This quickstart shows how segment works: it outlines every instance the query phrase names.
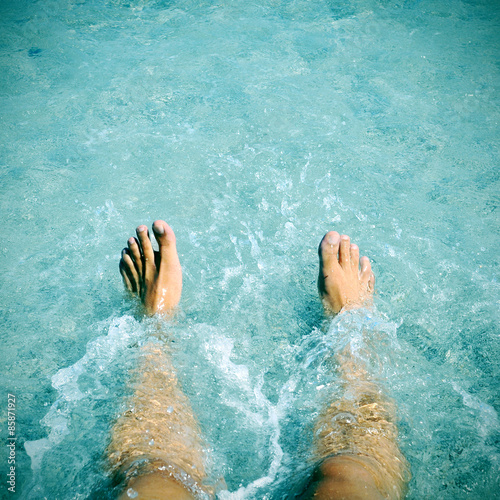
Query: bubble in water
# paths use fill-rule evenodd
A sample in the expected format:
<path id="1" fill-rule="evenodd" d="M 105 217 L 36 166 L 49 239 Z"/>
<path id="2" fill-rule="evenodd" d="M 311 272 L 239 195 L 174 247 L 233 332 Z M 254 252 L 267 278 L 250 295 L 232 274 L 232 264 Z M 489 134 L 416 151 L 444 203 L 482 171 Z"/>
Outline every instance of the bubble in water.
<path id="1" fill-rule="evenodd" d="M 166 409 L 166 412 L 170 414 L 171 413 L 173 412 L 173 408 L 174 407 L 170 406 Z"/>
<path id="2" fill-rule="evenodd" d="M 154 445 L 154 439 L 152 439 L 149 441 L 149 445 L 152 446 Z"/>
<path id="3" fill-rule="evenodd" d="M 137 498 L 138 496 L 138 492 L 133 489 L 134 488 L 129 488 L 127 491 L 127 496 L 130 498 Z"/>
<path id="4" fill-rule="evenodd" d="M 341 412 L 334 416 L 331 420 L 332 424 L 336 423 L 343 424 L 341 423 L 347 424 L 351 424 L 356 422 L 356 416 L 348 412 Z"/>

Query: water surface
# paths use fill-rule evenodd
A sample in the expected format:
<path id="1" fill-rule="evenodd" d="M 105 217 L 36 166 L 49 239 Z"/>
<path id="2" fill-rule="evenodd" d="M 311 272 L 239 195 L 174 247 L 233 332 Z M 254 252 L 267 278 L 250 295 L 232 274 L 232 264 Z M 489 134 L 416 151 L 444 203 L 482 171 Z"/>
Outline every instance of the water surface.
<path id="1" fill-rule="evenodd" d="M 142 322 L 123 290 L 117 268 L 121 248 L 136 225 L 164 217 L 175 230 L 185 278 L 181 317 L 167 328 L 180 378 L 198 415 L 213 454 L 213 477 L 224 476 L 229 490 L 221 498 L 286 498 L 290 479 L 306 460 L 322 374 L 304 368 L 304 356 L 327 335 L 315 289 L 318 241 L 329 228 L 349 234 L 372 260 L 377 279 L 376 307 L 390 342 L 391 359 L 383 376 L 400 409 L 401 446 L 411 464 L 413 477 L 408 498 L 494 498 L 499 487 L 498 304 L 498 236 L 499 6 L 490 1 L 216 1 L 24 0 L 0 4 L 0 89 L 3 241 L 0 245 L 2 281 L 2 357 L 4 391 L 17 395 L 17 497 L 22 498 L 96 498 L 110 490 L 102 459 L 112 419 L 119 411 L 139 345 L 151 334 L 151 324 Z"/>

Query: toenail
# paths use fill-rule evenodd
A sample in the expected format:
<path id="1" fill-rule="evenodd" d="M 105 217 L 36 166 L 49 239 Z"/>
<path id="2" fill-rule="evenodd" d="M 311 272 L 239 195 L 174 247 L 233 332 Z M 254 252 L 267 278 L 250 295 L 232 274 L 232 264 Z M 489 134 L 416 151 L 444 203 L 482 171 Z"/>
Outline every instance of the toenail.
<path id="1" fill-rule="evenodd" d="M 147 227 L 145 226 L 139 226 L 137 229 L 138 232 L 143 232 L 147 230 Z"/>
<path id="2" fill-rule="evenodd" d="M 338 240 L 336 235 L 331 233 L 328 234 L 326 239 L 329 244 L 336 244 Z"/>
<path id="3" fill-rule="evenodd" d="M 128 242 L 130 245 L 135 244 L 135 239 L 131 237 L 128 241 Z"/>
<path id="4" fill-rule="evenodd" d="M 161 226 L 154 226 L 154 228 L 155 232 L 159 234 L 163 234 L 165 231 L 165 229 L 163 225 L 159 225 Z"/>

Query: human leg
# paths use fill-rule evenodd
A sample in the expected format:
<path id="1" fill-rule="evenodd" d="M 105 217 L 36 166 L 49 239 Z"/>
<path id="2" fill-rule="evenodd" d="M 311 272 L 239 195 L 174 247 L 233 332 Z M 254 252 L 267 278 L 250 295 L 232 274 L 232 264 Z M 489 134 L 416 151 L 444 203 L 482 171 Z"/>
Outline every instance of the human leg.
<path id="1" fill-rule="evenodd" d="M 201 484 L 205 476 L 201 433 L 188 400 L 181 390 L 166 346 L 152 341 L 143 347 L 137 372 L 133 380 L 135 391 L 127 404 L 128 408 L 119 418 L 113 428 L 108 454 L 113 471 L 124 479 L 126 489 L 120 498 L 157 499 L 183 500 L 210 496 Z M 155 221 L 153 229 L 160 251 L 153 251 L 146 226 L 138 226 L 136 238 L 129 238 L 127 247 L 122 253 L 120 269 L 125 285 L 131 292 L 138 295 L 148 315 L 158 314 L 167 317 L 172 315 L 179 301 L 182 287 L 182 272 L 177 254 L 174 231 L 163 221 Z"/>
<path id="2" fill-rule="evenodd" d="M 185 499 L 207 496 L 201 485 L 205 475 L 204 464 L 203 443 L 198 425 L 191 407 L 178 382 L 169 354 L 164 346 L 156 343 L 150 343 L 143 347 L 139 364 L 136 374 L 133 378 L 135 390 L 127 405 L 127 409 L 119 418 L 113 428 L 111 443 L 108 448 L 109 459 L 114 471 L 126 482 L 125 491 L 122 497 L 127 499 L 126 492 L 130 488 L 139 494 L 138 498 Z"/>
<path id="3" fill-rule="evenodd" d="M 341 399 L 332 402 L 325 408 L 316 425 L 315 455 L 320 463 L 306 494 L 307 498 L 328 499 L 344 498 L 355 499 L 402 498 L 409 475 L 407 464 L 397 445 L 397 428 L 395 422 L 395 407 L 379 386 L 371 380 L 363 360 L 353 354 L 349 344 L 335 355 L 344 395 Z M 327 314 L 338 314 L 371 304 L 374 283 L 374 278 L 369 260 L 363 256 L 360 261 L 358 247 L 350 243 L 349 237 L 330 231 L 324 237 L 319 248 L 320 265 L 318 288 Z"/>

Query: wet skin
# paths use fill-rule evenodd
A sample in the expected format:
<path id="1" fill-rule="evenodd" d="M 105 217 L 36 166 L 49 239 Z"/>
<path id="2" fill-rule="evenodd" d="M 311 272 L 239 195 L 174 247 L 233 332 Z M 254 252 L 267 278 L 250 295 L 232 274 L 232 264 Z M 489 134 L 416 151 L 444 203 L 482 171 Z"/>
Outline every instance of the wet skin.
<path id="1" fill-rule="evenodd" d="M 173 313 L 181 297 L 182 283 L 182 272 L 177 253 L 175 234 L 168 224 L 160 219 L 153 223 L 153 231 L 159 246 L 159 251 L 153 251 L 147 227 L 143 225 L 139 226 L 136 231 L 137 237 L 130 238 L 120 260 L 120 271 L 126 288 L 132 293 L 138 295 L 148 315 L 160 314 L 167 317 Z M 330 231 L 323 238 L 319 246 L 319 266 L 318 289 L 326 314 L 334 315 L 346 310 L 363 306 L 369 304 L 372 299 L 375 279 L 371 269 L 370 260 L 366 257 L 359 257 L 359 247 L 351 243 L 349 236 Z M 377 499 L 382 498 L 371 476 L 366 470 L 357 456 L 335 456 L 327 459 L 316 470 L 316 479 L 309 487 L 305 497 L 319 499 Z M 139 499 L 165 498 L 174 499 L 192 498 L 191 494 L 172 478 L 164 475 L 153 472 L 133 479 L 126 487 L 134 487 Z M 127 498 L 125 491 L 122 498 Z"/>
<path id="2" fill-rule="evenodd" d="M 137 238 L 131 237 L 127 243 L 128 247 L 123 249 L 120 264 L 120 271 L 126 287 L 129 291 L 139 296 L 147 314 L 156 314 L 169 315 L 174 311 L 181 297 L 182 285 L 182 271 L 177 252 L 175 234 L 168 224 L 160 219 L 153 223 L 153 231 L 159 246 L 159 251 L 154 251 L 150 239 L 147 227 L 142 225 L 136 229 Z"/>

